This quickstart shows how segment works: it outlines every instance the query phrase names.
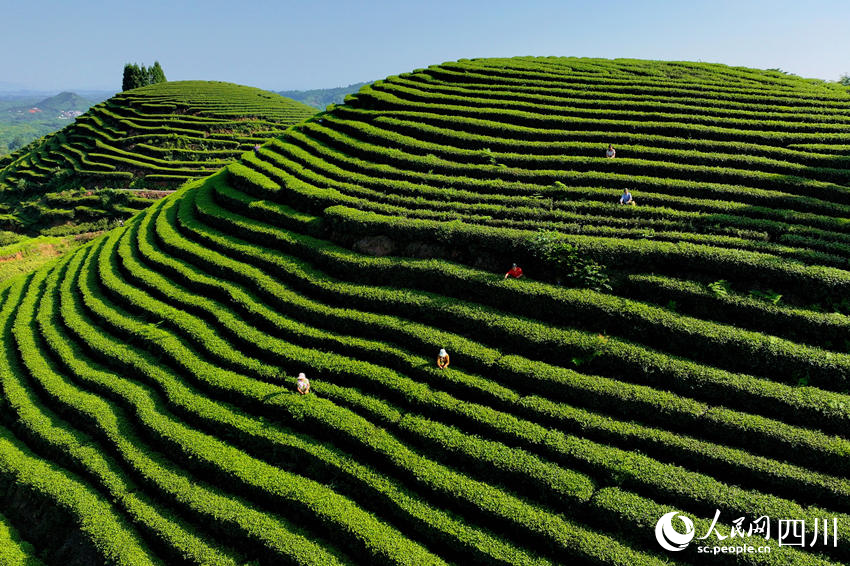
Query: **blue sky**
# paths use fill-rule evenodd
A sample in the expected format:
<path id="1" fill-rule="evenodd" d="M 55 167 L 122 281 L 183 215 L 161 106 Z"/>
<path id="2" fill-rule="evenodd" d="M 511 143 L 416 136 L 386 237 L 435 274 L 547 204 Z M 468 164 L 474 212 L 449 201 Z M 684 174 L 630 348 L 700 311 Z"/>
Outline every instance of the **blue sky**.
<path id="1" fill-rule="evenodd" d="M 778 68 L 804 76 L 833 80 L 850 71 L 850 1 L 727 0 L 679 2 L 655 0 L 629 2 L 616 0 L 572 1 L 497 0 L 479 1 L 406 0 L 359 2 L 355 0 L 219 1 L 146 0 L 133 2 L 84 0 L 72 2 L 0 0 L 3 23 L 0 38 L 0 88 L 119 90 L 124 62 L 150 64 L 159 59 L 169 80 L 196 79 L 221 80 L 276 90 L 333 87 L 369 80 L 459 58 L 523 55 L 552 55 L 710 61 L 762 68 Z"/>

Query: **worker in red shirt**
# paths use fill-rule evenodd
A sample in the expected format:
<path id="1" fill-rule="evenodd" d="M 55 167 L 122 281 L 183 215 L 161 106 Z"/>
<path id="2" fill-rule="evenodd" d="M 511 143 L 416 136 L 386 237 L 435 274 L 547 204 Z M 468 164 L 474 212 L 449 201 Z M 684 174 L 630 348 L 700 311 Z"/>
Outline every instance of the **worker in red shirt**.
<path id="1" fill-rule="evenodd" d="M 504 279 L 507 279 L 509 276 L 518 279 L 522 277 L 523 273 L 522 268 L 518 267 L 516 263 L 513 263 L 511 268 L 505 275 Z"/>

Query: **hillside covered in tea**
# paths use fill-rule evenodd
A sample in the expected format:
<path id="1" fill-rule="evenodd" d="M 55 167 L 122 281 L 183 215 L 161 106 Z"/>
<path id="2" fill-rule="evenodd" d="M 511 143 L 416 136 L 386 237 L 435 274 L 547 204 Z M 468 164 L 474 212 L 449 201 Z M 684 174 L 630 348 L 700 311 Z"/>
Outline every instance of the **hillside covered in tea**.
<path id="1" fill-rule="evenodd" d="M 0 550 L 53 564 L 614 564 L 618 565 L 705 564 L 837 565 L 850 562 L 850 304 L 850 195 L 846 151 L 850 144 L 850 96 L 841 88 L 776 72 L 695 63 L 524 57 L 454 61 L 379 81 L 207 178 L 192 182 L 116 229 L 0 292 Z M 774 529 L 768 541 L 758 532 L 724 542 L 715 534 L 675 554 L 659 547 L 654 530 L 659 517 L 673 510 L 693 518 L 697 537 L 712 529 L 725 538 L 734 519 L 769 516 Z M 777 545 L 777 520 L 805 520 L 805 546 Z M 696 546 L 743 543 L 772 551 L 706 556 Z M 294 378 L 304 371 L 312 392 L 298 396 Z M 514 261 L 525 271 L 521 280 L 503 277 Z M 434 365 L 441 347 L 451 356 L 447 370 Z M 820 543 L 826 518 L 838 534 Z M 637 205 L 617 204 L 627 187 Z"/>
<path id="2" fill-rule="evenodd" d="M 205 81 L 176 81 L 156 84 L 123 92 L 92 108 L 61 131 L 43 138 L 0 160 L 0 228 L 22 232 L 65 233 L 106 226 L 111 220 L 128 217 L 161 196 L 160 190 L 172 190 L 187 180 L 208 175 L 235 159 L 243 152 L 279 134 L 287 127 L 315 113 L 314 109 L 268 91 L 229 83 Z"/>

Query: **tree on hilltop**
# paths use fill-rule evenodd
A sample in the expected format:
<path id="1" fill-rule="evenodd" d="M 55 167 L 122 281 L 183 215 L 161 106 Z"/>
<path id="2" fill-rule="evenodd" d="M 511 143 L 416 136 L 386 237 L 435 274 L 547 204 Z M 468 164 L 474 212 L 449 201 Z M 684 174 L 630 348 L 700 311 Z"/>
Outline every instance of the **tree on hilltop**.
<path id="1" fill-rule="evenodd" d="M 167 81 L 163 70 L 159 62 L 155 61 L 153 66 L 149 70 L 149 77 L 150 81 L 149 84 L 153 84 L 165 82 Z"/>
<path id="2" fill-rule="evenodd" d="M 122 83 L 122 90 L 124 91 L 148 85 L 162 82 L 166 82 L 165 74 L 159 62 L 155 61 L 154 65 L 149 68 L 134 63 L 125 64 Z"/>
<path id="3" fill-rule="evenodd" d="M 142 86 L 143 86 L 145 81 L 142 69 L 136 64 L 131 64 L 127 63 L 124 68 L 122 84 L 122 90 L 128 90 Z"/>
<path id="4" fill-rule="evenodd" d="M 131 85 L 132 83 L 132 70 L 130 64 L 125 64 L 123 71 L 122 82 L 122 91 L 126 91 L 133 87 Z"/>

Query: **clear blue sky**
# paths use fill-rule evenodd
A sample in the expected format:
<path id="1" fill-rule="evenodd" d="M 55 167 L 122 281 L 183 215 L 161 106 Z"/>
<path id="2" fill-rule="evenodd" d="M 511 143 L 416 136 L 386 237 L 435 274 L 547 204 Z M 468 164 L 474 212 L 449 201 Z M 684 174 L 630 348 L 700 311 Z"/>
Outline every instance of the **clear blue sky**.
<path id="1" fill-rule="evenodd" d="M 354 0 L 208 1 L 146 0 L 129 2 L 82 0 L 73 2 L 0 0 L 3 22 L 0 37 L 0 90 L 15 87 L 45 90 L 74 89 L 119 90 L 123 65 L 127 62 L 150 64 L 159 59 L 169 80 L 196 79 L 221 80 L 276 90 L 332 87 L 379 78 L 459 58 L 524 55 L 552 55 L 710 61 L 763 68 L 778 68 L 804 76 L 833 80 L 850 71 L 850 3 L 846 0 L 771 0 L 662 1 L 408 0 L 361 2 Z"/>

